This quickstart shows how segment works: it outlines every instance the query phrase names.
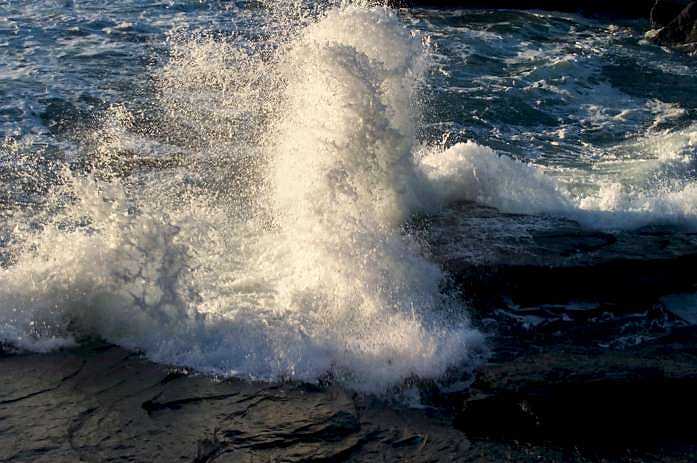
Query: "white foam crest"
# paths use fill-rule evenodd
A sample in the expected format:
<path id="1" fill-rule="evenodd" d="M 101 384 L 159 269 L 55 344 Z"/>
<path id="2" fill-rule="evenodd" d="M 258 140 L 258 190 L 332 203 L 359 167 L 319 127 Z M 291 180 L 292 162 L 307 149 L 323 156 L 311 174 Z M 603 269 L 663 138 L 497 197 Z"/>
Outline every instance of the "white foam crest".
<path id="1" fill-rule="evenodd" d="M 538 214 L 543 213 L 564 213 L 574 207 L 558 183 L 551 177 L 545 175 L 540 168 L 498 154 L 490 148 L 469 141 L 465 143 L 459 143 L 446 150 L 427 150 L 423 153 L 418 166 L 426 181 L 425 187 L 433 198 L 444 204 L 454 201 L 465 200 L 495 207 L 507 212 Z"/>
<path id="2" fill-rule="evenodd" d="M 637 143 L 628 144 L 623 150 L 633 151 L 631 156 L 627 161 L 615 160 L 605 173 L 600 165 L 595 173 L 546 171 L 542 167 L 514 160 L 473 142 L 459 143 L 445 150 L 438 148 L 426 149 L 421 155 L 418 167 L 425 179 L 424 188 L 432 198 L 439 200 L 441 204 L 456 200 L 467 200 L 498 208 L 503 212 L 558 215 L 574 219 L 589 227 L 605 229 L 629 229 L 657 223 L 686 227 L 690 229 L 697 229 L 697 183 L 691 180 L 695 168 L 694 125 L 685 129 L 648 136 Z"/>

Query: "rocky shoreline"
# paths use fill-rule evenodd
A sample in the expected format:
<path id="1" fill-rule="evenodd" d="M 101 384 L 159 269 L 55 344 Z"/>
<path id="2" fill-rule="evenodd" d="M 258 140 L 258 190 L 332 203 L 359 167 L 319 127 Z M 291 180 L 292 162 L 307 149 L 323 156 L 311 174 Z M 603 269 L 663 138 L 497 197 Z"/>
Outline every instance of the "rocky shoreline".
<path id="1" fill-rule="evenodd" d="M 204 462 L 285 461 L 294 462 L 359 461 L 558 461 L 685 462 L 697 460 L 697 435 L 693 427 L 685 426 L 697 412 L 697 326 L 664 303 L 665 295 L 697 289 L 693 268 L 697 257 L 697 234 L 650 227 L 633 232 L 598 233 L 565 219 L 508 214 L 466 202 L 414 226 L 428 244 L 433 257 L 451 272 L 451 290 L 466 294 L 475 325 L 490 336 L 491 357 L 473 373 L 464 373 L 457 388 L 420 381 L 409 383 L 398 400 L 355 394 L 335 384 L 270 383 L 204 377 L 183 369 L 154 364 L 138 354 L 97 341 L 86 341 L 78 348 L 45 355 L 13 353 L 0 354 L 0 461 L 183 461 Z M 412 392 L 418 394 L 419 407 L 410 406 Z"/>

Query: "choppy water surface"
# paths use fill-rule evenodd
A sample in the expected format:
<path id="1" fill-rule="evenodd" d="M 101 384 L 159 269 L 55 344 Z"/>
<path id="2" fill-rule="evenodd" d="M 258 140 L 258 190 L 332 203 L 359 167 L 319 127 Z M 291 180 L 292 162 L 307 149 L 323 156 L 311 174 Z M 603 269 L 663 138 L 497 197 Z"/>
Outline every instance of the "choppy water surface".
<path id="1" fill-rule="evenodd" d="M 453 295 L 443 293 L 445 273 L 427 257 L 420 240 L 402 228 L 414 214 L 432 214 L 458 200 L 471 200 L 506 211 L 564 216 L 596 228 L 628 228 L 657 223 L 691 229 L 697 225 L 695 63 L 689 59 L 642 41 L 643 23 L 609 23 L 550 13 L 473 11 L 394 11 L 357 5 L 295 8 L 249 2 L 96 2 L 7 2 L 0 5 L 0 104 L 3 268 L 0 272 L 0 341 L 40 352 L 71 344 L 87 333 L 146 353 L 152 360 L 195 367 L 203 372 L 266 379 L 296 378 L 313 381 L 330 374 L 359 390 L 380 391 L 414 375 L 447 380 L 474 366 L 485 350 L 482 336 L 469 324 L 466 307 Z"/>

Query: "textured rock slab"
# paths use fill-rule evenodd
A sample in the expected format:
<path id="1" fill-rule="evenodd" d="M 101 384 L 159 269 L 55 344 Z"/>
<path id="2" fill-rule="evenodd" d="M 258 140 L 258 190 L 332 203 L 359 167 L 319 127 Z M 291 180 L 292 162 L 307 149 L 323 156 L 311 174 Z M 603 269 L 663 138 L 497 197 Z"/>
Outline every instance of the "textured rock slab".
<path id="1" fill-rule="evenodd" d="M 453 461 L 458 454 L 467 456 L 469 445 L 463 435 L 441 420 L 430 418 L 422 412 L 405 409 L 397 414 L 379 401 L 371 404 L 338 387 L 319 387 L 301 384 L 273 384 L 234 380 L 220 381 L 148 362 L 136 354 L 109 345 L 97 345 L 64 352 L 0 357 L 0 462 L 77 462 L 114 461 L 121 462 L 190 461 L 199 462 L 292 461 L 366 461 L 380 457 L 392 461 Z"/>
<path id="2" fill-rule="evenodd" d="M 98 344 L 50 354 L 5 356 L 0 358 L 0 385 L 12 384 L 14 390 L 43 388 L 42 392 L 0 404 L 0 462 L 153 462 L 168 461 L 207 462 L 362 462 L 366 461 L 459 462 L 581 462 L 607 460 L 626 462 L 690 461 L 696 455 L 687 443 L 616 454 L 602 453 L 601 459 L 574 446 L 512 438 L 500 433 L 511 428 L 517 402 L 512 399 L 501 399 L 502 406 L 492 409 L 490 398 L 509 391 L 520 394 L 545 384 L 559 384 L 560 371 L 568 376 L 570 384 L 587 384 L 575 381 L 568 371 L 627 371 L 639 367 L 623 358 L 600 360 L 596 365 L 588 356 L 577 355 L 540 362 L 539 357 L 506 364 L 489 365 L 475 385 L 477 395 L 440 396 L 445 405 L 440 408 L 411 408 L 374 397 L 359 396 L 335 386 L 317 386 L 293 383 L 273 384 L 233 380 L 218 381 L 148 362 L 137 355 L 112 346 Z M 662 368 L 672 377 L 692 375 L 685 367 L 689 357 L 667 358 Z M 564 405 L 569 413 L 579 412 L 557 398 L 551 403 Z M 469 430 L 472 440 L 452 425 Z M 453 422 L 452 409 L 460 411 Z M 470 408 L 460 406 L 469 400 Z"/>
<path id="3" fill-rule="evenodd" d="M 504 214 L 489 208 L 463 203 L 432 219 L 426 227 L 432 254 L 449 272 L 466 297 L 479 307 L 498 307 L 505 303 L 524 306 L 547 304 L 562 304 L 578 301 L 621 304 L 642 303 L 650 305 L 664 295 L 697 289 L 697 275 L 691 270 L 697 266 L 697 234 L 658 228 L 647 228 L 632 232 L 607 233 L 584 229 L 575 222 L 559 218 Z"/>

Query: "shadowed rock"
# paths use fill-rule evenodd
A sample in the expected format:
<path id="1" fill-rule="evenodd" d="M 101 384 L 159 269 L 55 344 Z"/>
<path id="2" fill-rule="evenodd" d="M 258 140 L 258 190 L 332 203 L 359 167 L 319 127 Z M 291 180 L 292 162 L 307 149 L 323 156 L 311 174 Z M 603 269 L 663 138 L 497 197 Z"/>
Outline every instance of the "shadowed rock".
<path id="1" fill-rule="evenodd" d="M 494 363 L 483 369 L 465 400 L 456 419 L 456 425 L 470 436 L 480 435 L 552 441 L 557 443 L 609 448 L 642 448 L 668 442 L 682 442 L 694 452 L 697 447 L 697 430 L 692 426 L 685 426 L 697 412 L 697 398 L 694 393 L 697 382 L 697 329 L 692 327 L 679 330 L 668 336 L 636 348 L 596 355 L 561 350 L 521 356 L 513 361 Z"/>
<path id="2" fill-rule="evenodd" d="M 653 40 L 660 44 L 672 46 L 680 46 L 691 51 L 697 49 L 697 2 L 693 1 L 681 11 L 679 15 L 654 35 Z"/>
<path id="3" fill-rule="evenodd" d="M 653 28 L 660 28 L 666 26 L 676 18 L 690 2 L 690 0 L 657 0 L 651 10 L 651 24 Z"/>
<path id="4" fill-rule="evenodd" d="M 525 306 L 545 304 L 562 304 L 581 301 L 600 303 L 627 304 L 643 303 L 650 306 L 662 296 L 673 293 L 686 292 L 697 288 L 697 277 L 692 270 L 697 264 L 697 234 L 656 227 L 648 227 L 635 231 L 608 233 L 584 229 L 578 223 L 565 219 L 500 213 L 494 209 L 463 203 L 430 220 L 427 233 L 433 257 L 449 271 L 455 283 L 475 306 L 483 309 L 513 304 Z"/>
<path id="5" fill-rule="evenodd" d="M 697 413 L 697 400 L 693 392 L 697 386 L 697 328 L 662 305 L 660 296 L 697 287 L 697 278 L 691 270 L 697 262 L 697 235 L 683 231 L 652 226 L 640 230 L 610 233 L 587 230 L 572 221 L 558 218 L 507 214 L 465 202 L 432 218 L 425 228 L 433 255 L 449 270 L 454 283 L 473 306 L 475 323 L 490 334 L 492 355 L 488 363 L 480 368 L 470 390 L 430 397 L 439 406 L 456 408 L 455 426 L 471 438 L 504 441 L 519 440 L 544 445 L 583 449 L 585 457 L 621 459 L 629 447 L 635 452 L 648 452 L 638 461 L 665 460 L 689 461 L 697 455 L 697 431 L 682 424 Z"/>

